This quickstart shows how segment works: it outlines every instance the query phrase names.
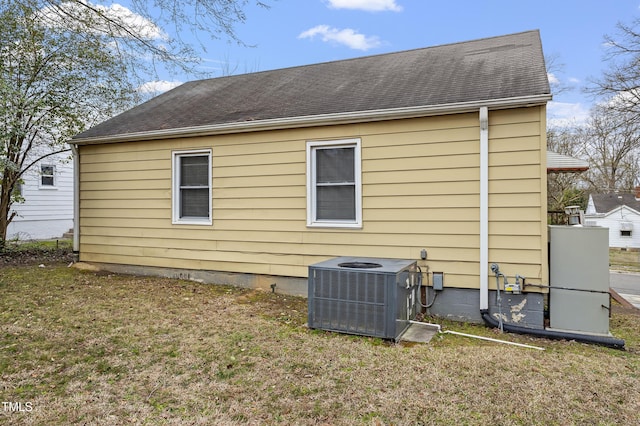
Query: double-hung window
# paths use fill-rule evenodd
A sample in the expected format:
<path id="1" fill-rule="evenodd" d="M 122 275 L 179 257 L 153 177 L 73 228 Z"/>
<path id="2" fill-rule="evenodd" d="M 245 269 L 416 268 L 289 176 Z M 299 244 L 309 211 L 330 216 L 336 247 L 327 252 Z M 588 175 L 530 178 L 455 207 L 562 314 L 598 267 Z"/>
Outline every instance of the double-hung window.
<path id="1" fill-rule="evenodd" d="M 47 164 L 41 164 L 40 169 L 40 188 L 55 188 L 56 184 L 55 180 L 55 166 Z"/>
<path id="2" fill-rule="evenodd" d="M 173 194 L 172 198 L 173 208 L 173 223 L 180 224 L 212 224 L 211 202 L 212 198 L 211 175 L 211 150 L 199 150 L 197 151 L 185 151 L 173 152 Z"/>
<path id="3" fill-rule="evenodd" d="M 350 139 L 335 141 L 307 141 L 307 226 L 330 227 L 350 227 L 357 228 L 362 227 L 360 148 L 360 139 Z"/>

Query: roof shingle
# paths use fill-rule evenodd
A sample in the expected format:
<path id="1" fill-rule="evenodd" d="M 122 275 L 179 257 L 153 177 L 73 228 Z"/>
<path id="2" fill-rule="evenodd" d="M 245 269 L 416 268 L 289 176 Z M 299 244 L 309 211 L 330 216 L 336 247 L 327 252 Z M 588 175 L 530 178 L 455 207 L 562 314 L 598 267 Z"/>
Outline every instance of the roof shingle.
<path id="1" fill-rule="evenodd" d="M 394 53 L 239 75 L 188 82 L 151 100 L 102 123 L 76 136 L 73 141 L 95 138 L 108 138 L 112 136 L 234 123 L 368 111 L 443 105 L 550 94 L 550 90 L 538 30 L 522 33 Z"/>
<path id="2" fill-rule="evenodd" d="M 640 212 L 640 199 L 636 198 L 634 193 L 609 193 L 605 194 L 590 194 L 595 207 L 596 213 L 605 214 L 621 206 L 626 206 Z"/>

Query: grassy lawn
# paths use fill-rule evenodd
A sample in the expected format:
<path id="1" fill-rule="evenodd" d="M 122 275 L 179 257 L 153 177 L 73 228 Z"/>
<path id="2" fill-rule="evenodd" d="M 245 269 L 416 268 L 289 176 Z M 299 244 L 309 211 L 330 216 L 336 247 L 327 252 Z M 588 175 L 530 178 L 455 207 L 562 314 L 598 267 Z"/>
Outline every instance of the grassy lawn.
<path id="1" fill-rule="evenodd" d="M 619 249 L 610 249 L 609 252 L 610 265 L 611 269 L 612 269 L 637 273 L 640 273 L 640 251 L 623 251 Z"/>
<path id="2" fill-rule="evenodd" d="M 0 424 L 87 424 L 411 424 L 640 424 L 640 316 L 616 306 L 611 322 L 612 333 L 628 342 L 625 351 L 565 341 L 553 341 L 497 332 L 481 326 L 440 321 L 443 328 L 544 347 L 544 352 L 446 334 L 435 337 L 429 345 L 397 345 L 373 339 L 306 329 L 306 300 L 282 295 L 158 278 L 145 278 L 81 271 L 63 266 L 28 266 L 0 267 L 0 375 L 1 401 L 19 403 L 23 411 L 0 409 Z"/>

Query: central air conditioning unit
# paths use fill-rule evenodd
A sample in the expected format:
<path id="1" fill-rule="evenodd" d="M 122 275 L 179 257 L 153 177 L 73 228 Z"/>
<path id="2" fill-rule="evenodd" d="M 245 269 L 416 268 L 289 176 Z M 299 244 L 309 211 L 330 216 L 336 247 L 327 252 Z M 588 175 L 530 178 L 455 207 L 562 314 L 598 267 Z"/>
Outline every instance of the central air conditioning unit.
<path id="1" fill-rule="evenodd" d="M 339 257 L 309 266 L 308 291 L 308 324 L 309 328 L 390 339 L 398 341 L 415 316 L 421 282 L 416 261 L 411 260 L 343 257 Z"/>

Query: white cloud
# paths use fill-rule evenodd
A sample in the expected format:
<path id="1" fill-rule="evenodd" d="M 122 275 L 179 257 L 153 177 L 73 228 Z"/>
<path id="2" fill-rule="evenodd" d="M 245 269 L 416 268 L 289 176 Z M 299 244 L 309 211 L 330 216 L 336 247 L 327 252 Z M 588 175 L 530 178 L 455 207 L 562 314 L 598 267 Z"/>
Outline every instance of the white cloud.
<path id="1" fill-rule="evenodd" d="M 552 101 L 548 103 L 547 109 L 549 117 L 549 124 L 554 126 L 563 127 L 574 125 L 584 124 L 589 117 L 590 112 L 589 108 L 580 103 L 568 103 Z"/>
<path id="2" fill-rule="evenodd" d="M 393 11 L 398 12 L 402 11 L 402 7 L 397 4 L 395 0 L 328 0 L 329 7 L 337 9 L 351 9 L 375 12 L 382 11 Z"/>
<path id="3" fill-rule="evenodd" d="M 353 49 L 361 50 L 365 51 L 380 46 L 382 43 L 378 37 L 374 36 L 368 36 L 361 34 L 350 28 L 340 29 L 334 28 L 327 25 L 319 25 L 301 33 L 298 37 L 301 39 L 308 38 L 312 39 L 317 36 L 321 37 L 322 41 L 329 42 L 333 42 L 347 46 Z"/>
<path id="4" fill-rule="evenodd" d="M 98 5 L 88 2 L 64 2 L 56 6 L 48 6 L 42 9 L 40 15 L 49 26 L 69 27 L 73 24 L 77 25 L 77 30 L 114 35 L 118 37 L 129 38 L 133 35 L 149 40 L 168 40 L 168 35 L 160 28 L 151 21 L 133 12 L 126 7 L 116 3 L 109 6 Z M 95 13 L 90 10 L 95 9 L 112 21 L 103 20 L 95 21 Z M 92 22 L 90 27 L 84 23 Z M 115 22 L 119 27 L 114 26 Z"/>
<path id="5" fill-rule="evenodd" d="M 632 90 L 623 91 L 619 92 L 612 97 L 608 99 L 605 104 L 611 107 L 622 110 L 632 109 L 636 108 L 639 103 L 640 105 L 640 90 L 636 89 L 630 89 Z"/>
<path id="6" fill-rule="evenodd" d="M 94 6 L 99 10 L 103 10 L 106 16 L 110 16 L 115 20 L 120 22 L 128 28 L 131 28 L 140 36 L 147 39 L 157 40 L 158 39 L 165 40 L 169 39 L 166 33 L 152 22 L 140 15 L 136 14 L 124 6 L 116 3 L 108 7 L 100 5 Z"/>
<path id="7" fill-rule="evenodd" d="M 552 73 L 548 72 L 547 74 L 549 83 L 552 85 L 559 85 L 563 83 L 558 76 Z M 569 85 L 576 85 L 581 83 L 581 80 L 575 77 L 571 77 L 566 80 L 567 81 Z"/>
<path id="8" fill-rule="evenodd" d="M 138 87 L 137 91 L 143 94 L 153 94 L 155 95 L 163 93 L 176 87 L 182 84 L 182 82 L 176 81 L 171 82 L 169 81 L 161 80 L 159 81 L 153 81 L 145 83 Z"/>

